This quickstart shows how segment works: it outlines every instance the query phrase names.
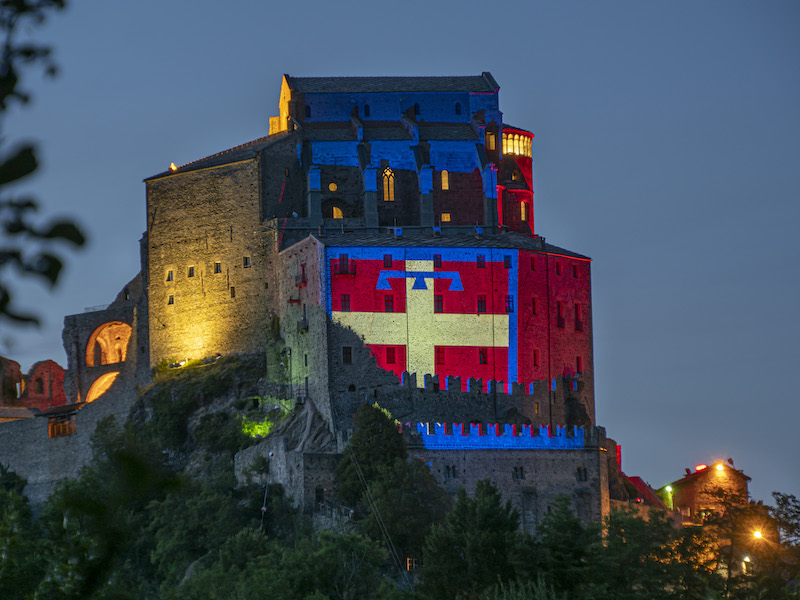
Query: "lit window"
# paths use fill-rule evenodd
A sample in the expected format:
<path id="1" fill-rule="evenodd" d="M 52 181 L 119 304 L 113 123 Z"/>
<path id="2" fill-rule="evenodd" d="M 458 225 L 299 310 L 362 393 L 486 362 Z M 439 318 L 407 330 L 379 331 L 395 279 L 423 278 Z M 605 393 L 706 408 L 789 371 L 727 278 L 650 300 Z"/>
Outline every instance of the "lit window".
<path id="1" fill-rule="evenodd" d="M 190 266 L 189 268 L 188 266 L 188 271 L 187 276 L 190 278 L 194 277 L 195 273 L 195 268 L 194 266 Z"/>
<path id="2" fill-rule="evenodd" d="M 477 312 L 480 313 L 485 313 L 486 311 L 486 296 L 484 295 L 478 295 L 477 298 Z"/>
<path id="3" fill-rule="evenodd" d="M 231 286 L 230 289 L 230 296 L 231 298 L 235 298 L 236 296 L 236 291 L 234 286 Z"/>
<path id="4" fill-rule="evenodd" d="M 342 360 L 343 364 L 348 364 L 346 365 L 352 364 L 352 347 L 344 346 L 342 349 Z"/>
<path id="5" fill-rule="evenodd" d="M 528 220 L 528 207 L 527 203 L 523 201 L 520 206 L 520 217 L 523 222 L 527 222 Z"/>
<path id="6" fill-rule="evenodd" d="M 516 154 L 520 154 L 520 137 L 517 133 L 514 136 L 514 142 L 513 153 Z"/>
<path id="7" fill-rule="evenodd" d="M 449 213 L 441 213 L 441 222 L 450 222 L 451 218 L 451 214 Z"/>
<path id="8" fill-rule="evenodd" d="M 384 254 L 384 267 L 387 268 L 391 268 L 392 266 L 392 257 L 390 254 L 386 254 L 385 256 Z"/>
<path id="9" fill-rule="evenodd" d="M 396 349 L 391 347 L 386 349 L 386 363 L 389 364 L 395 364 L 396 362 Z"/>
<path id="10" fill-rule="evenodd" d="M 222 262 L 215 262 L 214 265 L 214 274 L 219 274 L 222 272 L 221 263 Z"/>
<path id="11" fill-rule="evenodd" d="M 328 186 L 329 191 L 334 192 L 338 190 L 338 186 L 335 182 L 331 182 Z"/>
<path id="12" fill-rule="evenodd" d="M 443 313 L 443 295 L 437 293 L 434 297 L 434 313 Z"/>
<path id="13" fill-rule="evenodd" d="M 167 304 L 169 305 L 173 305 L 174 303 L 174 295 L 169 295 Z"/>
<path id="14" fill-rule="evenodd" d="M 503 155 L 508 153 L 508 135 L 505 133 L 503 133 L 502 138 L 502 151 Z"/>
<path id="15" fill-rule="evenodd" d="M 166 278 L 167 283 L 168 282 L 174 281 L 173 270 L 168 270 Z"/>
<path id="16" fill-rule="evenodd" d="M 394 200 L 395 184 L 393 171 L 388 166 L 383 172 L 382 176 L 383 190 L 383 200 L 387 202 L 393 202 Z"/>
<path id="17" fill-rule="evenodd" d="M 514 297 L 511 295 L 506 295 L 505 298 L 505 312 L 508 313 L 513 313 L 514 311 Z"/>
<path id="18" fill-rule="evenodd" d="M 492 132 L 486 132 L 485 137 L 485 143 L 486 149 L 492 151 L 496 149 L 496 135 Z"/>
<path id="19" fill-rule="evenodd" d="M 539 366 L 539 350 L 534 348 L 533 353 L 533 366 L 535 367 Z"/>
<path id="20" fill-rule="evenodd" d="M 479 348 L 479 364 L 485 365 L 488 364 L 488 349 L 486 348 Z"/>
<path id="21" fill-rule="evenodd" d="M 535 415 L 538 415 L 539 413 L 539 402 L 535 402 L 534 405 Z"/>
<path id="22" fill-rule="evenodd" d="M 393 313 L 394 311 L 394 300 L 393 295 L 387 295 L 384 297 L 385 311 L 387 313 Z"/>
<path id="23" fill-rule="evenodd" d="M 476 263 L 478 268 L 485 268 L 485 256 L 483 255 L 477 255 Z"/>
<path id="24" fill-rule="evenodd" d="M 447 170 L 442 170 L 441 173 L 441 189 L 444 190 L 449 190 L 449 174 Z"/>
<path id="25" fill-rule="evenodd" d="M 437 254 L 433 255 L 433 264 L 435 268 L 441 268 L 442 266 L 442 258 L 440 254 Z"/>
<path id="26" fill-rule="evenodd" d="M 244 257 L 243 258 L 243 268 L 250 268 L 251 266 L 251 257 L 247 256 L 246 256 Z"/>
<path id="27" fill-rule="evenodd" d="M 512 172 L 512 179 L 513 181 L 517 181 L 521 180 L 521 173 L 518 171 L 516 170 Z"/>
<path id="28" fill-rule="evenodd" d="M 341 311 L 344 312 L 350 312 L 351 308 L 350 307 L 350 295 L 348 294 L 342 294 L 341 297 Z"/>
<path id="29" fill-rule="evenodd" d="M 455 104 L 455 113 L 456 115 L 460 115 L 461 113 L 461 103 L 457 102 Z"/>
<path id="30" fill-rule="evenodd" d="M 441 365 L 445 364 L 445 348 L 441 346 L 435 346 L 435 364 Z"/>
<path id="31" fill-rule="evenodd" d="M 334 206 L 333 208 L 332 206 L 332 218 L 335 219 L 342 219 L 343 217 L 343 211 L 338 207 Z"/>

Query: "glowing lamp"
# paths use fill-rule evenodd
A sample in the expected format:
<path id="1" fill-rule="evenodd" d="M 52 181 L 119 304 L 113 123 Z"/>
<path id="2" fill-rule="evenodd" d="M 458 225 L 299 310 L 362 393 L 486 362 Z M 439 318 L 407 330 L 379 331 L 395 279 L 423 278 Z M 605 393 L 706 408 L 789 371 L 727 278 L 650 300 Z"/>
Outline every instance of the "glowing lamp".
<path id="1" fill-rule="evenodd" d="M 667 493 L 671 493 L 673 490 L 672 486 L 668 485 L 665 489 Z"/>
<path id="2" fill-rule="evenodd" d="M 749 556 L 745 556 L 743 560 L 745 562 L 750 562 L 750 558 Z"/>
<path id="3" fill-rule="evenodd" d="M 760 530 L 755 530 L 757 531 L 754 531 L 753 535 L 755 538 L 760 539 L 762 538 L 762 534 Z"/>
<path id="4" fill-rule="evenodd" d="M 707 465 L 705 464 L 699 464 L 695 466 L 695 470 L 698 471 L 699 471 L 703 470 L 707 468 Z"/>
<path id="5" fill-rule="evenodd" d="M 724 469 L 724 468 L 723 464 L 719 463 L 721 464 L 717 464 L 716 467 L 717 471 L 723 471 Z"/>
<path id="6" fill-rule="evenodd" d="M 172 171 L 177 171 L 178 167 L 176 166 L 174 162 L 173 161 L 170 165 L 169 169 Z"/>

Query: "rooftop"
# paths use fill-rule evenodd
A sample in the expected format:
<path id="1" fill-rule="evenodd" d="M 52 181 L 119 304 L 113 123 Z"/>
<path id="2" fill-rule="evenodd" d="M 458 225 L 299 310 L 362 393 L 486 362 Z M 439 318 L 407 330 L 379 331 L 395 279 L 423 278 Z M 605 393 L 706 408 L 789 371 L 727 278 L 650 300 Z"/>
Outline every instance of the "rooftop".
<path id="1" fill-rule="evenodd" d="M 422 77 L 408 76 L 386 77 L 294 77 L 285 75 L 291 90 L 303 93 L 381 93 L 404 92 L 465 92 L 492 93 L 498 90 L 499 86 L 490 73 L 484 72 L 478 76 L 440 76 Z"/>

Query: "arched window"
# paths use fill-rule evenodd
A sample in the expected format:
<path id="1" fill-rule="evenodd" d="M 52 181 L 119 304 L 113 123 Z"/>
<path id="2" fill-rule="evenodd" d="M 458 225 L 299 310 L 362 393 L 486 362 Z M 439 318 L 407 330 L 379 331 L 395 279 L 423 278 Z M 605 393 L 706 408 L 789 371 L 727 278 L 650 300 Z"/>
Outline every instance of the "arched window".
<path id="1" fill-rule="evenodd" d="M 395 198 L 394 196 L 395 188 L 394 173 L 388 166 L 383 172 L 382 176 L 383 192 L 383 200 L 387 202 L 393 202 Z"/>
<path id="2" fill-rule="evenodd" d="M 508 134 L 504 133 L 503 132 L 502 141 L 502 151 L 503 155 L 508 153 Z"/>
<path id="3" fill-rule="evenodd" d="M 332 218 L 335 219 L 342 219 L 343 217 L 343 213 L 341 209 L 339 207 L 333 206 L 332 209 Z"/>
<path id="4" fill-rule="evenodd" d="M 363 111 L 364 117 L 369 117 L 370 115 L 370 108 L 368 104 L 365 104 L 364 107 Z"/>
<path id="5" fill-rule="evenodd" d="M 519 144 L 520 140 L 520 136 L 516 134 L 514 136 L 514 147 L 512 152 L 515 154 L 520 154 L 520 148 Z"/>
<path id="6" fill-rule="evenodd" d="M 456 102 L 455 105 L 455 114 L 457 115 L 461 115 L 461 104 L 460 102 Z"/>
<path id="7" fill-rule="evenodd" d="M 444 190 L 449 190 L 449 174 L 447 170 L 442 170 L 441 173 L 441 189 Z"/>

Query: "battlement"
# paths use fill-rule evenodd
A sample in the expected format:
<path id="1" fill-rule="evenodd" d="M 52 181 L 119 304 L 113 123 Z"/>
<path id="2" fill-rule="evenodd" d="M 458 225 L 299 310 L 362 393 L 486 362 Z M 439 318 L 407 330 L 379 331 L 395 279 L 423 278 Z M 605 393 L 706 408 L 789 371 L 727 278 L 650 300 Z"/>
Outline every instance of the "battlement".
<path id="1" fill-rule="evenodd" d="M 564 426 L 548 427 L 543 426 L 494 423 L 418 423 L 398 424 L 398 428 L 410 447 L 420 447 L 428 449 L 501 449 L 524 450 L 567 449 L 576 450 L 599 446 L 601 441 L 605 439 L 605 432 L 603 428 L 594 427 L 580 428 L 574 426 L 571 430 Z"/>
<path id="2" fill-rule="evenodd" d="M 484 386 L 484 380 L 480 378 L 468 378 L 465 392 L 482 393 L 513 396 L 518 397 L 532 395 L 537 391 L 542 387 L 546 387 L 550 391 L 556 391 L 560 389 L 560 385 L 563 381 L 564 388 L 568 387 L 577 392 L 580 375 L 566 375 L 561 377 L 557 377 L 548 382 L 546 379 L 528 383 L 508 382 L 500 380 L 486 380 Z M 462 385 L 462 377 L 444 376 L 444 386 L 440 386 L 440 375 L 424 374 L 423 379 L 423 385 L 419 388 L 429 390 L 465 391 Z M 404 371 L 401 376 L 400 385 L 405 388 L 417 388 L 418 375 Z"/>

